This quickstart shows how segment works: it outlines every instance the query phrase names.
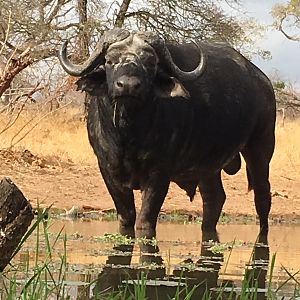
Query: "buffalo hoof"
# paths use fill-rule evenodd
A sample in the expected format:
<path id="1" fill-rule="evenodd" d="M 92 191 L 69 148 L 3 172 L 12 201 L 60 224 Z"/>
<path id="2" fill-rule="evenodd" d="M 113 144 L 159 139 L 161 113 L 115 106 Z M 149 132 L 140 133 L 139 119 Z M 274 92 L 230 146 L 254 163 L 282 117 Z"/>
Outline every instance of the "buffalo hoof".
<path id="1" fill-rule="evenodd" d="M 219 242 L 219 238 L 218 234 L 216 230 L 202 230 L 202 242 L 209 242 L 207 241 Z"/>
<path id="2" fill-rule="evenodd" d="M 260 233 L 258 236 L 258 240 L 257 238 L 258 243 L 265 244 L 263 245 L 268 245 L 268 233 Z"/>

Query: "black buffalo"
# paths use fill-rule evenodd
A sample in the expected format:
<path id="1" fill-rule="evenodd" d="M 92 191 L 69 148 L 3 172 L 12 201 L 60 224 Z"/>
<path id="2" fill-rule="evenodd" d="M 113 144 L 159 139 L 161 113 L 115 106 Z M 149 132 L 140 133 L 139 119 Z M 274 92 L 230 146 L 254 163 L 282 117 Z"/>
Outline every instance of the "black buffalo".
<path id="1" fill-rule="evenodd" d="M 228 45 L 197 42 L 180 44 L 166 41 L 151 32 L 131 32 L 121 29 L 115 29 L 107 32 L 102 36 L 95 50 L 87 61 L 80 65 L 73 64 L 67 57 L 66 42 L 61 48 L 59 54 L 60 62 L 65 71 L 71 75 L 80 77 L 77 83 L 79 89 L 87 92 L 91 97 L 88 115 L 88 133 L 90 142 L 98 159 L 100 170 L 117 210 L 121 232 L 133 230 L 136 219 L 136 213 L 133 190 L 142 190 L 142 206 L 137 219 L 136 228 L 155 232 L 158 215 L 168 190 L 171 180 L 184 189 L 192 201 L 198 185 L 203 201 L 203 218 L 202 229 L 206 232 L 214 232 L 226 197 L 221 180 L 222 169 L 229 174 L 234 174 L 240 169 L 241 163 L 240 152 L 245 159 L 249 188 L 254 190 L 256 210 L 259 216 L 261 233 L 268 234 L 268 217 L 271 205 L 269 177 L 269 164 L 274 150 L 275 104 L 274 92 L 271 83 L 264 73 L 238 52 Z"/>

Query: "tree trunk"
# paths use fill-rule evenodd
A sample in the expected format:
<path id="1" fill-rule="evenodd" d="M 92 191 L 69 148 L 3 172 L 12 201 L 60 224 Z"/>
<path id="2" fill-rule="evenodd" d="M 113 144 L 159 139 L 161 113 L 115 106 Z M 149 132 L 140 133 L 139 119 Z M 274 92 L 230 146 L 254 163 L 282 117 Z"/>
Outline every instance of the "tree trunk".
<path id="1" fill-rule="evenodd" d="M 126 14 L 128 10 L 131 0 L 123 0 L 122 5 L 121 3 L 120 9 L 116 17 L 116 18 L 114 26 L 116 27 L 120 27 L 120 28 L 124 25 L 125 17 L 126 19 Z"/>
<path id="2" fill-rule="evenodd" d="M 31 54 L 25 54 L 27 55 L 22 55 L 16 59 L 11 59 L 8 63 L 6 70 L 2 76 L 0 76 L 0 96 L 9 88 L 14 78 L 24 69 L 30 65 L 34 62 L 34 59 L 29 55 Z"/>
<path id="3" fill-rule="evenodd" d="M 79 46 L 80 44 L 79 51 L 79 55 L 80 61 L 83 61 L 88 58 L 89 54 L 89 48 L 90 38 L 89 33 L 87 29 L 87 25 L 88 20 L 87 15 L 87 0 L 78 0 L 77 5 L 78 3 L 79 21 L 80 24 L 79 29 L 79 35 L 78 33 L 79 39 Z M 86 119 L 87 115 L 87 110 L 89 103 L 89 98 L 85 92 L 84 101 L 84 116 Z"/>
<path id="4" fill-rule="evenodd" d="M 23 236 L 26 232 L 34 216 L 31 205 L 30 204 L 15 184 L 8 178 L 3 178 L 0 182 L 0 272 L 2 272 L 9 262 L 15 249 L 16 249 Z"/>
<path id="5" fill-rule="evenodd" d="M 89 34 L 87 28 L 87 0 L 78 0 L 79 23 L 79 34 L 78 32 L 79 38 L 79 43 L 80 45 L 79 50 L 79 54 L 80 58 L 82 61 L 86 59 L 89 55 L 89 41 L 90 39 Z"/>

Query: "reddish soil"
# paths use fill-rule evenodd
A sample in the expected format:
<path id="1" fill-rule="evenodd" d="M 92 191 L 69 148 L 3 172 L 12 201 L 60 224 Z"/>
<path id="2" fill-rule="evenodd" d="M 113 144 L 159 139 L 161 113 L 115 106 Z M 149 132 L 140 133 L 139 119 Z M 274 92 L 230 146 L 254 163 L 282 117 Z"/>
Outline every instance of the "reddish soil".
<path id="1" fill-rule="evenodd" d="M 96 162 L 92 165 L 77 165 L 71 162 L 63 162 L 54 157 L 41 159 L 34 156 L 28 151 L 16 153 L 5 151 L 0 151 L 1 176 L 10 177 L 35 207 L 39 201 L 40 206 L 47 206 L 51 204 L 55 207 L 65 209 L 69 209 L 74 206 L 81 208 L 103 210 L 114 208 L 114 205 L 107 190 L 99 172 Z M 292 178 L 278 174 L 271 174 L 271 178 L 273 201 L 272 205 L 271 216 L 275 221 L 285 221 L 289 222 L 300 221 L 300 183 L 298 178 Z M 223 175 L 223 182 L 227 197 L 223 210 L 227 214 L 233 216 L 255 216 L 255 208 L 253 198 L 253 192 L 247 192 L 247 182 L 244 167 L 236 176 Z M 202 213 L 202 204 L 199 192 L 192 203 L 191 203 L 183 190 L 172 184 L 163 206 L 162 211 L 166 212 L 179 211 L 198 215 Z M 136 204 L 139 208 L 141 203 L 139 191 L 136 194 Z"/>

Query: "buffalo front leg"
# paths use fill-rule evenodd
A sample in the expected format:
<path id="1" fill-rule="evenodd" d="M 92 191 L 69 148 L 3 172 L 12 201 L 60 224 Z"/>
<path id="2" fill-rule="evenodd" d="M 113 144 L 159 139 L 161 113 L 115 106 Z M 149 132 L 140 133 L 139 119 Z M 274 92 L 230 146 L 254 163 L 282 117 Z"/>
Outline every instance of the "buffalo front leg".
<path id="1" fill-rule="evenodd" d="M 201 195 L 203 202 L 203 214 L 202 231 L 205 233 L 211 233 L 216 232 L 216 226 L 220 216 L 222 209 L 224 203 L 226 198 L 221 179 L 221 172 L 205 178 L 201 178 L 198 184 Z"/>
<path id="2" fill-rule="evenodd" d="M 142 204 L 140 212 L 138 216 L 136 228 L 140 231 L 139 235 L 143 235 L 150 238 L 156 235 L 156 227 L 158 215 L 160 211 L 162 205 L 168 191 L 169 184 L 169 180 L 164 177 L 155 175 L 151 177 L 149 181 L 143 186 L 142 193 Z"/>
<path id="3" fill-rule="evenodd" d="M 134 200 L 134 195 L 132 190 L 116 184 L 113 180 L 109 175 L 109 174 L 100 168 L 104 181 L 109 192 L 114 202 L 118 216 L 119 222 L 119 232 L 124 235 L 134 236 L 134 227 L 136 219 L 136 212 Z"/>

